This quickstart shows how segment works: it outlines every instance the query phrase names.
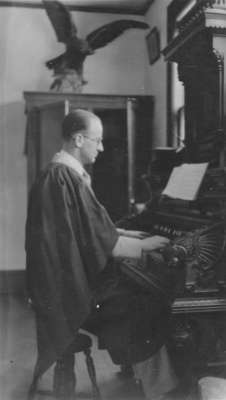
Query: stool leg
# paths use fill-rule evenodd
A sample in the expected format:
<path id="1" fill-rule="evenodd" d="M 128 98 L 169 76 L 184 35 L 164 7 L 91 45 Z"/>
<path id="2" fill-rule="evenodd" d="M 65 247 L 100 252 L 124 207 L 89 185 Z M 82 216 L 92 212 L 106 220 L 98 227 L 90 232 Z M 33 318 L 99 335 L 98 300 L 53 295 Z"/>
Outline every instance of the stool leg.
<path id="1" fill-rule="evenodd" d="M 57 360 L 54 370 L 53 385 L 53 391 L 54 395 L 57 399 L 64 400 L 70 400 L 75 399 L 75 392 L 76 378 L 74 370 L 74 365 L 75 359 L 74 354 L 66 354 L 59 360 Z"/>
<path id="2" fill-rule="evenodd" d="M 92 385 L 93 394 L 93 398 L 96 400 L 101 400 L 101 395 L 97 384 L 95 367 L 94 364 L 93 360 L 91 356 L 91 351 L 89 347 L 88 349 L 84 350 L 85 355 L 86 357 L 86 361 L 88 372 Z"/>

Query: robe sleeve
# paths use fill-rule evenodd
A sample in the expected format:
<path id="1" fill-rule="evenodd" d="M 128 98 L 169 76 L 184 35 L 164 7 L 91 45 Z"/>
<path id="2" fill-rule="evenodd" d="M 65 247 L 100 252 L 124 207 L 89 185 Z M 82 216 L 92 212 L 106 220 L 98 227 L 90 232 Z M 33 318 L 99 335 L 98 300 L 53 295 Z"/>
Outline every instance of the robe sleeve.
<path id="1" fill-rule="evenodd" d="M 112 251 L 118 239 L 119 235 L 114 224 L 105 208 L 100 203 L 97 199 L 92 189 L 77 174 L 65 167 L 61 167 L 58 171 L 56 179 L 60 196 L 62 196 L 62 208 L 65 210 L 63 214 L 65 217 L 64 226 L 67 228 L 62 231 L 64 233 L 70 229 L 71 233 L 70 237 L 74 238 L 75 244 L 78 248 L 89 282 L 92 286 L 92 280 L 96 278 L 96 274 L 104 269 L 109 259 L 112 255 Z"/>

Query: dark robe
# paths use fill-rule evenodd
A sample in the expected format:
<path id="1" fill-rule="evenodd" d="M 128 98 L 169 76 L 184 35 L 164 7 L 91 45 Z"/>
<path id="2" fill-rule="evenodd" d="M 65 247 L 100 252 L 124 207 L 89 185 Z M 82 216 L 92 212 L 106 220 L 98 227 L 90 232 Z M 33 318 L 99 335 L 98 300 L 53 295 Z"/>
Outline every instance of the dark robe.
<path id="1" fill-rule="evenodd" d="M 30 194 L 26 227 L 26 248 L 27 260 L 26 265 L 28 294 L 32 301 L 36 317 L 37 329 L 38 358 L 35 371 L 37 377 L 44 373 L 73 343 L 79 328 L 83 327 L 99 337 L 100 347 L 107 348 L 114 362 L 119 363 L 129 362 L 133 363 L 147 358 L 164 343 L 168 320 L 168 306 L 160 301 L 156 296 L 144 291 L 121 272 L 119 265 L 110 258 L 118 237 L 117 231 L 104 207 L 98 202 L 92 190 L 74 170 L 60 163 L 50 163 L 37 180 L 32 189 Z"/>

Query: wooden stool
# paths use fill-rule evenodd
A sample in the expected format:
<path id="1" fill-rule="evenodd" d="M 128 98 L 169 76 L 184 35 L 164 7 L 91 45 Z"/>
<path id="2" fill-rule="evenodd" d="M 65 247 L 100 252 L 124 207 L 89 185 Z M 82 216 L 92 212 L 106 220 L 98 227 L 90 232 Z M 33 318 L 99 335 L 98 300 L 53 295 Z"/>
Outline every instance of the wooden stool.
<path id="1" fill-rule="evenodd" d="M 71 400 L 75 399 L 75 394 L 76 378 L 74 370 L 74 366 L 75 354 L 81 352 L 85 354 L 88 373 L 92 384 L 93 400 L 101 400 L 100 392 L 97 384 L 96 377 L 96 373 L 94 363 L 91 355 L 92 339 L 87 335 L 82 333 L 78 333 L 75 341 L 70 347 L 62 358 L 56 361 L 56 364 L 54 368 L 53 385 L 53 390 L 41 390 L 37 388 L 38 384 L 38 380 L 33 380 L 29 390 L 28 396 L 28 400 L 34 399 L 35 395 L 38 394 L 53 396 L 57 399 L 64 400 Z"/>

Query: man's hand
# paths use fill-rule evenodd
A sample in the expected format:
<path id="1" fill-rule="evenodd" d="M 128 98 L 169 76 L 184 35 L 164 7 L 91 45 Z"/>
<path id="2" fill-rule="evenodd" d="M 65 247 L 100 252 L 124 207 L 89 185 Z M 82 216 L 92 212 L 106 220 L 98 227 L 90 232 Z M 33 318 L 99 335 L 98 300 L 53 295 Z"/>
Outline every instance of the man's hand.
<path id="1" fill-rule="evenodd" d="M 142 240 L 141 243 L 142 249 L 145 250 L 149 251 L 163 248 L 164 247 L 168 244 L 169 244 L 170 240 L 168 238 L 156 235 Z"/>

